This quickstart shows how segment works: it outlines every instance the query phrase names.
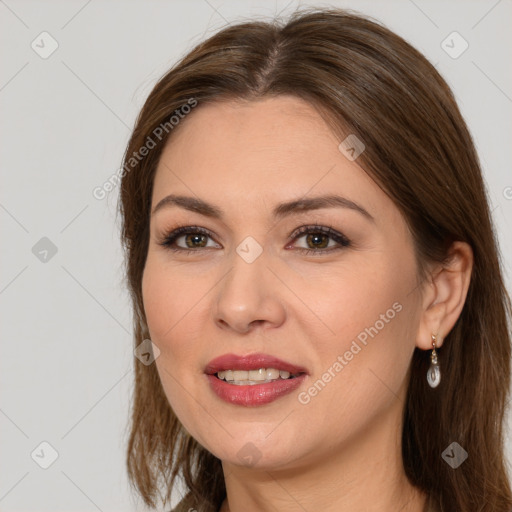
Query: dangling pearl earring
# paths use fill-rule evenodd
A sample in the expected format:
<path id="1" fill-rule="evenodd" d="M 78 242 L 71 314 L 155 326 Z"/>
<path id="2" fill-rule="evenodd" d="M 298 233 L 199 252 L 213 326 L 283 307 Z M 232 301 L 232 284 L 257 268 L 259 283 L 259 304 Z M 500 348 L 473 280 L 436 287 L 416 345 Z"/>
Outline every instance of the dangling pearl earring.
<path id="1" fill-rule="evenodd" d="M 428 370 L 427 375 L 427 380 L 430 387 L 434 388 L 438 386 L 441 379 L 441 375 L 440 368 L 438 363 L 437 354 L 435 349 L 435 345 L 437 340 L 436 336 L 432 334 L 431 336 L 432 338 L 433 349 L 431 355 L 431 364 Z"/>

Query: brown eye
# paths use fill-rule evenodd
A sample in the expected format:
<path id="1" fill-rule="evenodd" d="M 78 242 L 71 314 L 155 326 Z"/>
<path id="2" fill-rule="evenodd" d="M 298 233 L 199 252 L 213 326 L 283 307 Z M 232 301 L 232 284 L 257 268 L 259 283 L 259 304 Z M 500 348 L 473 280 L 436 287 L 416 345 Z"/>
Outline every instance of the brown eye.
<path id="1" fill-rule="evenodd" d="M 351 243 L 347 237 L 328 226 L 302 226 L 298 231 L 293 234 L 292 239 L 297 240 L 304 238 L 306 246 L 300 247 L 295 246 L 298 250 L 308 254 L 324 254 L 350 246 Z"/>
<path id="2" fill-rule="evenodd" d="M 324 226 L 304 226 L 298 229 L 292 238 L 294 240 L 305 239 L 306 247 L 294 247 L 305 254 L 324 254 L 350 246 L 351 242 L 342 234 L 330 227 Z M 167 235 L 159 244 L 173 251 L 182 251 L 189 254 L 201 249 L 216 248 L 220 248 L 213 240 L 211 233 L 207 230 L 203 228 L 195 226 L 186 226 L 175 229 Z M 209 239 L 212 240 L 213 246 L 208 244 Z M 182 238 L 185 242 L 180 242 Z"/>
<path id="3" fill-rule="evenodd" d="M 191 248 L 200 247 L 204 247 L 206 244 L 207 235 L 199 234 L 188 234 L 177 237 L 176 240 L 177 240 L 184 237 L 187 247 Z"/>
<path id="4" fill-rule="evenodd" d="M 175 229 L 165 237 L 159 244 L 171 250 L 177 251 L 192 252 L 198 249 L 209 248 L 213 247 L 208 245 L 208 239 L 212 238 L 210 232 L 203 228 L 195 226 L 186 226 Z M 184 239 L 184 246 L 181 242 L 181 239 Z"/>
<path id="5" fill-rule="evenodd" d="M 306 241 L 309 247 L 322 249 L 327 247 L 329 243 L 329 238 L 327 235 L 323 234 L 308 234 L 306 237 Z"/>

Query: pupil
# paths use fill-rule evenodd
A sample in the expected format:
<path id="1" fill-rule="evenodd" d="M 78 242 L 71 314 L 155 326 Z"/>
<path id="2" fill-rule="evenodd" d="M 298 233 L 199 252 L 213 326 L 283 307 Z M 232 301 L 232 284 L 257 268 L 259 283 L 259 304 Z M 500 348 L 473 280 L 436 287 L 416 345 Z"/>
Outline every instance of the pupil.
<path id="1" fill-rule="evenodd" d="M 319 234 L 311 234 L 307 236 L 308 245 L 310 241 L 315 240 L 313 243 L 314 244 L 319 241 L 322 242 L 322 238 L 324 243 L 321 243 L 321 245 L 312 245 L 316 248 L 323 248 L 327 246 L 328 244 L 327 237 L 328 239 L 327 235 Z"/>
<path id="2" fill-rule="evenodd" d="M 187 235 L 187 246 L 191 247 L 197 247 L 196 242 L 205 242 L 206 235 L 196 234 L 192 234 L 194 235 Z M 193 240 L 192 241 L 191 245 L 189 244 L 189 240 Z M 205 246 L 204 245 L 203 243 L 200 247 L 201 247 Z"/>

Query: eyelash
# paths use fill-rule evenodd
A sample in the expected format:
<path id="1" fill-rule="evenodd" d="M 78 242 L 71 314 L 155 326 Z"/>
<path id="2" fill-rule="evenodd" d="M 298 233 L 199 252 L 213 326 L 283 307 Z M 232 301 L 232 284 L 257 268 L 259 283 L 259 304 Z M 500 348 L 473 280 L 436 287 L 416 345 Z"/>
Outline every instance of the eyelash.
<path id="1" fill-rule="evenodd" d="M 311 254 L 318 255 L 322 253 L 330 253 L 347 247 L 351 245 L 350 241 L 347 237 L 335 230 L 330 226 L 310 225 L 312 226 L 303 226 L 297 229 L 292 235 L 292 242 L 306 234 L 320 234 L 328 236 L 340 245 L 337 247 L 332 247 L 328 249 L 312 249 L 298 248 L 298 250 L 305 254 Z M 173 246 L 176 240 L 181 236 L 185 234 L 200 234 L 205 235 L 213 239 L 212 234 L 207 230 L 198 226 L 183 226 L 175 229 L 158 242 L 158 244 L 170 250 L 187 254 L 197 252 L 202 248 L 190 249 Z"/>

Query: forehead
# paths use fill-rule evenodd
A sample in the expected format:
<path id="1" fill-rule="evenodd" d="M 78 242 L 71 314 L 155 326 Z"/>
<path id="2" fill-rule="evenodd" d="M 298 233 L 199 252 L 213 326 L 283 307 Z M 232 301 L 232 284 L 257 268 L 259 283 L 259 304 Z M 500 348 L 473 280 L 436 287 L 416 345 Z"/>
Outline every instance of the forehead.
<path id="1" fill-rule="evenodd" d="M 340 141 L 314 107 L 302 99 L 288 96 L 281 96 L 254 101 L 231 101 L 199 105 L 184 119 L 176 132 L 172 134 L 163 152 L 157 169 L 153 194 L 153 205 L 169 193 L 186 193 L 208 198 L 220 204 L 243 202 L 249 204 L 251 199 L 264 198 L 271 202 L 329 193 L 339 193 L 356 200 L 363 199 L 369 210 L 376 209 L 379 202 L 388 199 L 376 184 L 355 161 L 350 161 L 338 148 Z"/>

